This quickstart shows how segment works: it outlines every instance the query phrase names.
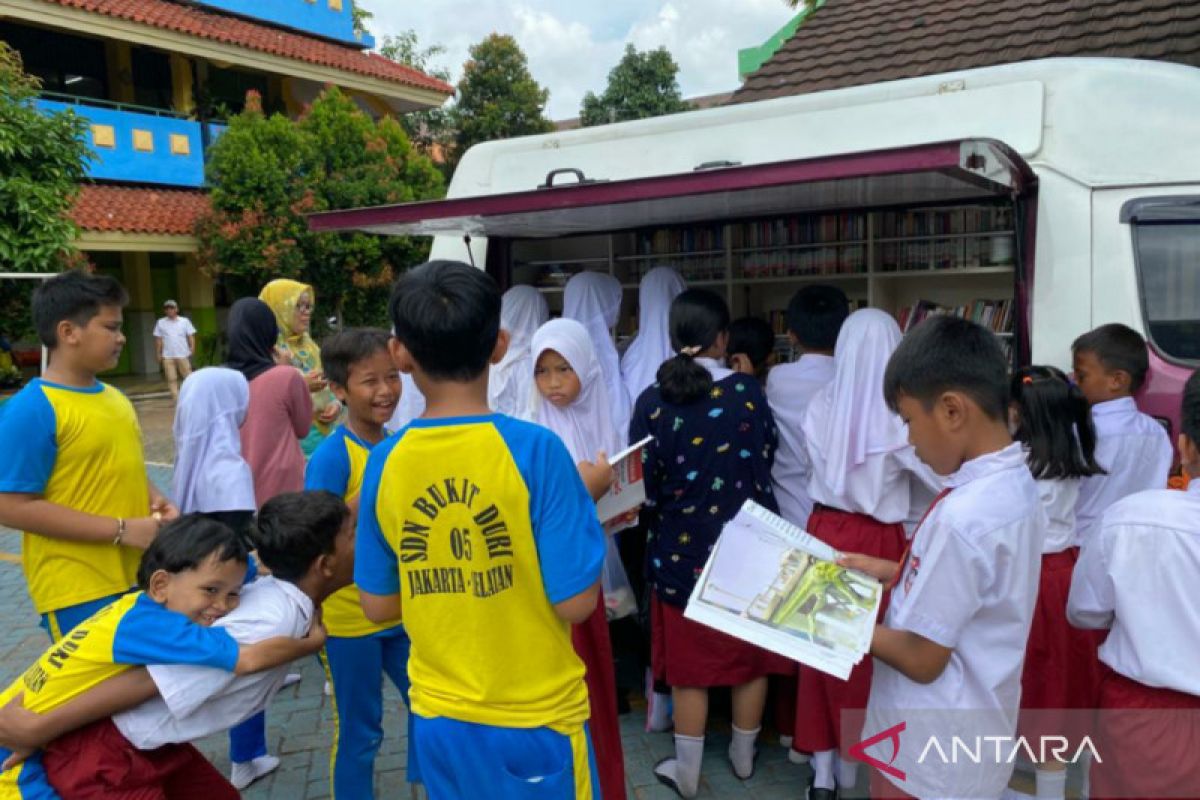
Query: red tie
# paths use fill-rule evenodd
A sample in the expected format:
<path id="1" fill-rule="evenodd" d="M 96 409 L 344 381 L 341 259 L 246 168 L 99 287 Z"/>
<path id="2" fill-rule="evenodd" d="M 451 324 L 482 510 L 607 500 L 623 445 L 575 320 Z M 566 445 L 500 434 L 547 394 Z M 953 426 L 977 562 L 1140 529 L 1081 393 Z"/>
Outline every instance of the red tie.
<path id="1" fill-rule="evenodd" d="M 910 556 L 913 542 L 930 514 L 937 505 L 953 490 L 950 486 L 942 490 L 935 498 L 924 513 L 906 547 L 899 563 L 899 567 L 893 579 L 889 582 L 885 588 L 887 591 L 891 591 L 898 582 L 906 566 Z"/>

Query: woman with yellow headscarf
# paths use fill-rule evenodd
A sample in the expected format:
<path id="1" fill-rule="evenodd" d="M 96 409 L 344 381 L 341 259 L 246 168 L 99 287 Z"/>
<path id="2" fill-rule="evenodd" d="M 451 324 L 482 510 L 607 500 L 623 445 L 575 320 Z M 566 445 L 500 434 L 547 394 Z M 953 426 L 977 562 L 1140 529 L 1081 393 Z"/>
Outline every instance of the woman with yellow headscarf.
<path id="1" fill-rule="evenodd" d="M 271 308 L 277 320 L 279 331 L 277 347 L 281 354 L 304 374 L 312 397 L 314 412 L 314 427 L 300 444 L 306 457 L 310 455 L 323 438 L 332 430 L 342 411 L 342 406 L 329 389 L 323 373 L 319 347 L 310 335 L 311 322 L 315 305 L 315 294 L 311 286 L 290 279 L 279 279 L 268 282 L 258 297 Z"/>

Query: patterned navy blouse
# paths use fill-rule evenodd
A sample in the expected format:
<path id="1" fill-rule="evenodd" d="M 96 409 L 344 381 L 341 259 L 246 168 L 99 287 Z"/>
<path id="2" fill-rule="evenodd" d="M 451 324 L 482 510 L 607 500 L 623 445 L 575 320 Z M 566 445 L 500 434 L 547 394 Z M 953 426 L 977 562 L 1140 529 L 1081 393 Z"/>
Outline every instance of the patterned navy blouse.
<path id="1" fill-rule="evenodd" d="M 777 431 L 763 391 L 756 379 L 736 373 L 715 382 L 709 395 L 688 405 L 675 405 L 664 401 L 656 384 L 647 389 L 637 400 L 630 426 L 630 442 L 652 434 L 656 439 L 643 451 L 647 501 L 642 517 L 648 527 L 647 576 L 662 602 L 684 607 L 725 523 L 733 517 L 748 498 L 773 511 L 778 511 L 772 488 L 771 472 L 777 443 Z"/>

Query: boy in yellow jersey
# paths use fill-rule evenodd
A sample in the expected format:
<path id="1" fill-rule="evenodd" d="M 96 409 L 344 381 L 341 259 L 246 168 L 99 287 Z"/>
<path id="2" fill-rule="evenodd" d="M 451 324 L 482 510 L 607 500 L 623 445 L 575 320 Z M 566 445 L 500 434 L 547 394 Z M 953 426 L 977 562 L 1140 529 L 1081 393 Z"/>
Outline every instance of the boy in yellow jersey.
<path id="1" fill-rule="evenodd" d="M 402 619 L 412 643 L 409 664 L 414 743 L 420 774 L 430 800 L 599 797 L 586 727 L 589 710 L 583 665 L 572 647 L 569 624 L 583 621 L 594 611 L 605 545 L 594 504 L 564 444 L 548 429 L 490 412 L 487 403 L 488 366 L 504 356 L 509 335 L 499 329 L 501 294 L 491 277 L 459 262 L 433 261 L 409 271 L 397 282 L 388 305 L 396 336 L 390 347 L 399 369 L 410 372 L 427 402 L 424 415 L 372 450 L 364 476 L 359 515 L 355 576 L 367 617 L 380 623 Z"/>
<path id="2" fill-rule="evenodd" d="M 374 797 L 374 762 L 383 737 L 382 677 L 386 674 L 408 704 L 409 682 L 407 672 L 409 641 L 402 624 L 395 620 L 381 625 L 368 619 L 361 608 L 357 586 L 351 585 L 330 596 L 321 607 L 329 636 L 323 656 L 333 689 L 334 729 L 329 771 L 333 800 L 368 800 Z M 400 374 L 388 350 L 389 335 L 381 330 L 351 329 L 337 333 L 322 343 L 322 361 L 331 390 L 348 411 L 345 420 L 314 451 L 306 471 L 306 489 L 326 489 L 353 504 L 358 498 L 369 452 L 387 436 L 384 426 L 394 412 L 401 394 Z M 416 783 L 415 751 L 409 739 L 407 777 L 410 783 Z"/>
<path id="3" fill-rule="evenodd" d="M 20 695 L 23 707 L 36 714 L 49 714 L 112 678 L 140 665 L 189 665 L 210 667 L 236 675 L 271 669 L 317 651 L 325 641 L 319 625 L 308 639 L 276 637 L 242 647 L 226 629 L 210 626 L 238 605 L 247 567 L 247 549 L 241 538 L 229 527 L 198 515 L 188 515 L 167 526 L 146 551 L 137 575 L 140 591 L 128 593 L 80 624 L 50 648 L 0 695 L 0 706 Z M 151 790 L 161 790 L 164 797 L 209 800 L 239 797 L 236 791 L 191 745 L 179 744 L 148 751 L 137 751 L 108 718 L 71 733 L 79 752 L 62 775 L 56 775 L 48 753 L 45 767 L 39 755 L 0 774 L 0 799 L 56 798 L 55 788 L 73 796 L 64 786 L 71 774 L 83 772 L 105 782 L 105 797 L 152 797 Z M 12 752 L 0 747 L 0 761 Z"/>
<path id="4" fill-rule="evenodd" d="M 178 512 L 146 476 L 138 421 L 132 405 L 120 391 L 97 380 L 96 375 L 115 366 L 126 338 L 121 332 L 122 310 L 129 296 L 113 278 L 70 271 L 45 281 L 32 295 L 32 316 L 39 338 L 50 351 L 50 363 L 43 376 L 30 382 L 0 409 L 0 438 L 11 444 L 0 463 L 0 524 L 24 531 L 21 555 L 28 587 L 42 626 L 54 641 L 134 587 L 141 552 L 154 540 L 160 524 L 178 516 Z"/>

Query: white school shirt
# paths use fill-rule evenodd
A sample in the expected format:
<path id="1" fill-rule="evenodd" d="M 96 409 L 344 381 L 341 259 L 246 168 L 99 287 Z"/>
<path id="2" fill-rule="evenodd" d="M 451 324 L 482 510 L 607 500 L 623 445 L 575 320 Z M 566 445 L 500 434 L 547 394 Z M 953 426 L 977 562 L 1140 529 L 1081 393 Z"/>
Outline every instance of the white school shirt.
<path id="1" fill-rule="evenodd" d="M 1126 497 L 1109 508 L 1095 534 L 1084 542 L 1073 576 L 1067 609 L 1068 620 L 1076 627 L 1111 630 L 1099 653 L 1099 658 L 1113 670 L 1138 683 L 1200 696 L 1200 615 L 1196 614 L 1195 592 L 1200 579 L 1200 479 L 1192 482 L 1187 492 L 1160 489 L 1145 491 Z"/>
<path id="2" fill-rule="evenodd" d="M 1052 554 L 1064 551 L 1074 545 L 1076 532 L 1076 507 L 1082 481 L 1079 477 L 1062 480 L 1036 480 L 1042 508 L 1046 516 L 1046 526 L 1042 554 Z"/>
<path id="3" fill-rule="evenodd" d="M 765 393 L 779 431 L 779 443 L 772 472 L 772 476 L 781 516 L 801 528 L 806 528 L 813 503 L 808 491 L 812 470 L 812 463 L 805 445 L 802 422 L 810 403 L 819 391 L 830 383 L 835 375 L 834 359 L 830 356 L 815 354 L 805 354 L 797 362 L 776 366 L 770 371 Z"/>
<path id="4" fill-rule="evenodd" d="M 903 523 L 908 519 L 912 502 L 911 484 L 918 480 L 935 492 L 940 491 L 944 481 L 917 457 L 913 446 L 907 446 L 895 451 L 868 454 L 862 464 L 855 467 L 845 477 L 845 490 L 840 494 L 834 492 L 827 477 L 826 463 L 807 441 L 806 447 L 812 470 L 807 490 L 812 502 L 848 512 L 865 514 L 882 523 Z"/>
<path id="5" fill-rule="evenodd" d="M 150 750 L 172 743 L 185 743 L 231 728 L 264 709 L 282 686 L 288 671 L 288 665 L 240 677 L 219 669 L 155 665 L 147 668 L 161 695 L 112 718 L 122 734 L 138 749 Z M 250 644 L 278 636 L 300 637 L 307 633 L 313 616 L 313 601 L 293 584 L 267 576 L 245 587 L 238 608 L 214 624 L 226 629 L 239 643 Z"/>
<path id="6" fill-rule="evenodd" d="M 1097 404 L 1091 408 L 1097 436 L 1096 461 L 1108 473 L 1083 479 L 1077 509 L 1077 531 L 1074 544 L 1081 544 L 1097 528 L 1104 513 L 1109 506 L 1128 495 L 1145 490 L 1166 488 L 1173 459 L 1173 450 L 1166 431 L 1157 421 L 1138 411 L 1134 398 L 1127 397 Z"/>
<path id="7" fill-rule="evenodd" d="M 196 330 L 188 318 L 179 315 L 174 321 L 167 317 L 159 318 L 153 330 L 153 336 L 163 340 L 163 358 L 190 358 L 191 352 L 187 337 L 196 334 Z"/>
<path id="8" fill-rule="evenodd" d="M 952 760 L 953 735 L 973 745 L 978 736 L 1015 736 L 1020 701 L 1022 668 L 1039 582 L 1044 519 L 1039 504 L 1038 492 L 1019 443 L 969 461 L 945 482 L 952 491 L 933 508 L 913 539 L 910 556 L 892 593 L 884 625 L 893 629 L 911 631 L 953 651 L 942 674 L 930 684 L 919 684 L 876 659 L 863 739 L 905 723 L 893 766 L 906 773 L 906 781 L 890 780 L 906 792 L 920 798 L 998 798 L 1007 784 L 1013 766 L 994 756 L 980 764 Z M 867 753 L 888 764 L 892 745 L 886 741 L 866 749 Z M 949 759 L 925 751 L 933 736 Z"/>

